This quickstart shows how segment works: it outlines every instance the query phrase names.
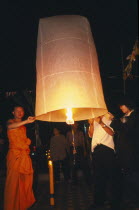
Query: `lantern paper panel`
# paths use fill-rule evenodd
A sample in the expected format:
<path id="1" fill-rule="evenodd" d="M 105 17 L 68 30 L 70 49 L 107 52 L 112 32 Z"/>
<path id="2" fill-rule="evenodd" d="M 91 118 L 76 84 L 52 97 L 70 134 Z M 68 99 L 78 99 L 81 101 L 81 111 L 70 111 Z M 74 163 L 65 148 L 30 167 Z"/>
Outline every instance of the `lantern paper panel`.
<path id="1" fill-rule="evenodd" d="M 73 114 L 73 119 L 77 121 L 99 116 L 107 113 L 107 108 L 104 99 L 100 75 L 97 55 L 95 46 L 90 27 L 88 20 L 84 17 L 76 15 L 67 15 L 63 16 L 57 16 L 40 19 L 38 32 L 37 53 L 36 67 L 37 71 L 36 100 L 36 115 L 38 120 L 58 122 L 66 122 L 66 108 L 72 108 Z"/>

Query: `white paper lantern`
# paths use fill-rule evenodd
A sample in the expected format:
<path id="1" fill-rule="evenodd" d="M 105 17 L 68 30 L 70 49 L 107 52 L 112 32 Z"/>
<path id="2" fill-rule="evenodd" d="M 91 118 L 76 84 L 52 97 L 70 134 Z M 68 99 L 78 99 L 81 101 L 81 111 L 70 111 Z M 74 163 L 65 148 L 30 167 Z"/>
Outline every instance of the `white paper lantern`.
<path id="1" fill-rule="evenodd" d="M 40 19 L 38 32 L 37 53 L 37 62 L 36 60 L 37 74 L 36 99 L 36 115 L 38 120 L 58 122 L 66 122 L 66 112 L 67 108 L 72 109 L 73 119 L 77 121 L 99 116 L 108 113 L 104 99 L 100 75 L 96 50 L 90 27 L 88 20 L 84 17 L 76 15 L 66 15 L 64 16 L 57 16 Z"/>

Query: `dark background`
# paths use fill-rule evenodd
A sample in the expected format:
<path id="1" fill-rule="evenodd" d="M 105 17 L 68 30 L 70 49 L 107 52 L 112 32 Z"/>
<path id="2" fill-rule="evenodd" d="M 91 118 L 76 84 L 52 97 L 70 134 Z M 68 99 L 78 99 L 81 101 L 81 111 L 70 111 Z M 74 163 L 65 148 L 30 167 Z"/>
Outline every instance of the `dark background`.
<path id="1" fill-rule="evenodd" d="M 123 96 L 124 91 L 123 87 L 122 70 L 128 63 L 126 58 L 132 51 L 135 42 L 138 37 L 138 9 L 137 0 L 119 0 L 113 1 L 109 0 L 105 1 L 101 0 L 86 0 L 64 1 L 52 0 L 50 1 L 34 0 L 23 1 L 8 1 L 2 2 L 0 6 L 1 10 L 1 20 L 0 45 L 1 49 L 0 62 L 0 92 L 4 93 L 7 91 L 21 91 L 26 89 L 35 91 L 36 79 L 36 71 L 35 67 L 36 57 L 37 34 L 39 18 L 57 15 L 63 15 L 70 14 L 81 15 L 87 17 L 90 23 L 98 55 L 100 70 L 105 98 L 107 104 L 110 111 L 114 111 L 119 97 Z M 139 104 L 139 78 L 135 77 L 133 80 L 127 79 L 125 93 L 130 96 Z M 139 77 L 138 60 L 133 64 L 133 74 Z M 4 112 L 8 107 L 4 102 L 4 110 L 0 111 L 2 117 Z M 3 104 L 4 95 L 0 100 Z"/>

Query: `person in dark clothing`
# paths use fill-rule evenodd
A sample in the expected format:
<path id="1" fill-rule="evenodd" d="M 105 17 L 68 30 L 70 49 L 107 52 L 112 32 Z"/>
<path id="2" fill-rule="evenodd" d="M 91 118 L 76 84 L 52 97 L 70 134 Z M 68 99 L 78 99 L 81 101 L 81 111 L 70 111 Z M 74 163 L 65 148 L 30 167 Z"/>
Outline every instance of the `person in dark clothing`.
<path id="1" fill-rule="evenodd" d="M 58 128 L 54 128 L 53 131 L 54 135 L 51 139 L 50 142 L 50 150 L 51 158 L 53 162 L 54 166 L 54 177 L 56 182 L 60 181 L 60 169 L 61 167 L 64 177 L 65 181 L 69 181 L 70 177 L 69 161 L 68 157 L 69 151 L 69 146 L 66 139 L 64 135 L 60 134 L 60 132 Z"/>
<path id="2" fill-rule="evenodd" d="M 68 142 L 70 149 L 70 156 L 71 168 L 72 182 L 75 184 L 77 184 L 78 180 L 78 171 L 81 170 L 85 176 L 86 179 L 85 166 L 85 147 L 85 138 L 83 133 L 82 130 L 79 129 L 79 125 L 78 122 L 74 122 L 74 124 L 72 126 L 72 130 L 67 133 L 66 138 Z"/>
<path id="3" fill-rule="evenodd" d="M 124 115 L 123 117 L 119 119 L 113 119 L 113 120 L 110 126 L 114 129 L 116 137 L 115 140 L 115 145 L 117 157 L 118 164 L 120 168 L 121 172 L 122 182 L 121 180 L 122 192 L 122 202 L 124 203 L 128 203 L 128 205 L 135 205 L 135 207 L 139 207 L 139 198 L 138 200 L 139 192 L 139 182 L 137 177 L 139 177 L 139 116 L 135 110 L 132 102 L 128 99 L 127 101 L 127 99 L 122 102 L 121 102 L 119 106 L 121 111 L 125 114 Z"/>

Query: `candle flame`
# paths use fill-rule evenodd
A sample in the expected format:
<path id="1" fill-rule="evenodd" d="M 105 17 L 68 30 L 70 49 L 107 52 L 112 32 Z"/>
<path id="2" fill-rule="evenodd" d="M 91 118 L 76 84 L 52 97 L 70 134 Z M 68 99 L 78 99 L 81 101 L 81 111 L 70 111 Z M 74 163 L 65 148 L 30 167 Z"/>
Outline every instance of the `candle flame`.
<path id="1" fill-rule="evenodd" d="M 50 159 L 48 162 L 49 167 L 50 166 L 52 165 L 52 161 Z"/>
<path id="2" fill-rule="evenodd" d="M 67 108 L 66 117 L 67 115 L 66 123 L 69 124 L 74 124 L 74 121 L 72 117 L 72 108 Z"/>

